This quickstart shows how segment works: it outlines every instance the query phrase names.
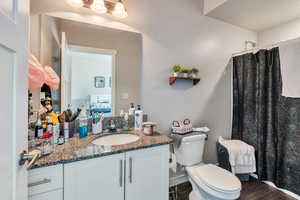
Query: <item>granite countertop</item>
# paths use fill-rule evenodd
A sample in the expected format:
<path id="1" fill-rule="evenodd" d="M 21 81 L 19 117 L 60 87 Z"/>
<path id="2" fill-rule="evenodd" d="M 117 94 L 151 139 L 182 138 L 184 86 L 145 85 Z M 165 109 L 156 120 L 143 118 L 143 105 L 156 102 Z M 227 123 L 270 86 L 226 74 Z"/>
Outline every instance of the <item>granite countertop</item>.
<path id="1" fill-rule="evenodd" d="M 122 145 L 111 146 L 111 148 L 105 149 L 101 146 L 94 145 L 91 142 L 96 139 L 110 134 L 90 135 L 83 139 L 79 139 L 77 134 L 75 137 L 69 139 L 66 143 L 62 145 L 58 145 L 53 148 L 53 152 L 49 155 L 39 158 L 35 163 L 30 169 L 32 169 L 54 165 L 68 163 L 88 159 L 105 156 L 113 154 L 122 153 L 128 151 L 139 149 L 147 148 L 162 145 L 169 144 L 173 141 L 169 137 L 156 133 L 152 136 L 146 136 L 140 131 L 122 131 L 122 133 L 128 134 L 132 134 L 140 136 L 139 140 L 135 142 L 130 143 Z M 112 133 L 113 134 L 117 133 Z"/>

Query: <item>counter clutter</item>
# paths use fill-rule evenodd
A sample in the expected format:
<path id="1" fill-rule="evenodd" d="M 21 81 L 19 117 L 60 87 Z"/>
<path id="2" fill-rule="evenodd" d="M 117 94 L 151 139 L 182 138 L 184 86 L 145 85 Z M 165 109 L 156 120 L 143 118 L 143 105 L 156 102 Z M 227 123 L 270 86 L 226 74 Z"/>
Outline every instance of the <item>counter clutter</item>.
<path id="1" fill-rule="evenodd" d="M 139 140 L 135 142 L 130 143 L 122 145 L 110 146 L 112 147 L 108 149 L 101 146 L 94 145 L 90 142 L 98 138 L 109 134 L 94 135 L 90 135 L 84 138 L 80 139 L 77 134 L 75 137 L 71 138 L 64 144 L 53 147 L 53 152 L 49 155 L 42 157 L 36 161 L 34 165 L 30 169 L 49 166 L 58 164 L 67 163 L 88 159 L 109 155 L 114 154 L 120 153 L 133 150 L 147 148 L 162 145 L 169 144 L 173 141 L 171 139 L 158 133 L 153 134 L 153 136 L 145 136 L 142 131 L 122 131 L 122 133 L 127 134 L 134 134 L 140 136 Z M 31 143 L 35 141 L 30 141 Z M 34 146 L 33 144 L 29 146 Z"/>

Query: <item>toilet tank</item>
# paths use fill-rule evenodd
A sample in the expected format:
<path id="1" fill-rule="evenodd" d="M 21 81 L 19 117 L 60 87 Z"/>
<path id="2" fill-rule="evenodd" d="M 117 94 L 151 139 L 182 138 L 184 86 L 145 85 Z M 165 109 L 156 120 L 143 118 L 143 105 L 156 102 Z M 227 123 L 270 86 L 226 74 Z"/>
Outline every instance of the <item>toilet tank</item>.
<path id="1" fill-rule="evenodd" d="M 203 160 L 203 155 L 205 143 L 205 140 L 207 136 L 204 134 L 200 134 L 198 135 L 188 136 L 183 138 L 181 143 L 179 147 L 175 144 L 174 145 L 174 149 L 177 163 L 178 163 L 184 166 L 190 166 L 195 165 L 202 162 Z"/>

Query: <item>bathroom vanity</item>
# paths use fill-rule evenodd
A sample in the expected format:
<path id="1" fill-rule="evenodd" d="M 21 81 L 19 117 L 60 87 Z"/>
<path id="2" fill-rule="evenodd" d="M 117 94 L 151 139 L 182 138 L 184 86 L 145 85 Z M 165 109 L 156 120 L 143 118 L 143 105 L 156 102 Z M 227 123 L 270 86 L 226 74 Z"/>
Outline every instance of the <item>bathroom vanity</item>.
<path id="1" fill-rule="evenodd" d="M 171 141 L 168 137 L 162 136 L 159 133 L 154 136 L 145 136 L 140 132 L 133 131 L 129 133 L 139 136 L 138 140 L 134 142 L 126 144 L 112 146 L 111 149 L 105 149 L 101 146 L 94 145 L 92 142 L 99 138 L 93 135 L 83 139 L 73 138 L 63 145 L 57 146 L 52 154 L 46 157 L 39 159 L 29 171 L 29 200 L 92 200 L 102 199 L 111 200 L 168 200 L 169 176 L 169 166 L 168 162 L 169 156 L 169 145 Z"/>

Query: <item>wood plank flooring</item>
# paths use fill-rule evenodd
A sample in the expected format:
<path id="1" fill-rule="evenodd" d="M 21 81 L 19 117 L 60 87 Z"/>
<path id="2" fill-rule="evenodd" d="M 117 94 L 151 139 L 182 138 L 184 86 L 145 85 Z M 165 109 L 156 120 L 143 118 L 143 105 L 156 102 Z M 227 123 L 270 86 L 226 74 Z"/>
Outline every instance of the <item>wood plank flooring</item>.
<path id="1" fill-rule="evenodd" d="M 249 182 L 243 182 L 242 185 L 242 191 L 239 200 L 298 200 L 294 198 L 270 186 L 266 184 L 256 181 L 251 181 Z M 176 195 L 170 195 L 170 200 L 189 200 L 188 196 L 192 189 L 190 184 L 188 183 L 183 183 L 185 184 L 178 185 L 176 190 L 173 188 Z M 177 195 L 177 198 L 173 197 Z"/>
<path id="2" fill-rule="evenodd" d="M 245 182 L 244 181 L 240 199 L 241 200 L 296 200 L 296 199 L 275 188 L 268 185 L 267 184 L 256 181 L 252 181 L 250 182 Z"/>

